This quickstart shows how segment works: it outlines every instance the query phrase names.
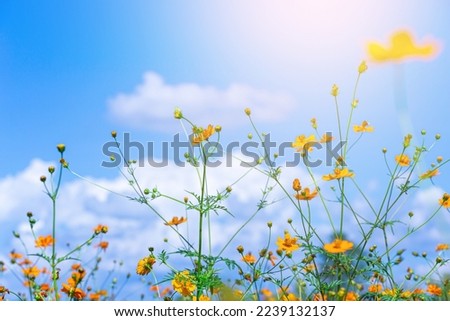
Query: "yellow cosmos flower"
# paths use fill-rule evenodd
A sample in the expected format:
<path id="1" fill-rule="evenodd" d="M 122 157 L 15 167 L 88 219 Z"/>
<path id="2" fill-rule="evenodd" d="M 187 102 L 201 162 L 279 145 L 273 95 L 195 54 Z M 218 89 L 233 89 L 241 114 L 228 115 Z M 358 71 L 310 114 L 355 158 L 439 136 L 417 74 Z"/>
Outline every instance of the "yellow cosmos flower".
<path id="1" fill-rule="evenodd" d="M 374 130 L 375 129 L 371 126 L 369 126 L 369 123 L 365 120 L 360 124 L 362 125 L 354 125 L 353 128 L 354 132 L 358 133 L 369 132 L 373 132 Z"/>
<path id="2" fill-rule="evenodd" d="M 34 266 L 28 268 L 24 268 L 22 271 L 25 277 L 30 278 L 34 278 L 38 277 L 41 272 L 41 271 L 38 267 Z"/>
<path id="3" fill-rule="evenodd" d="M 196 290 L 196 286 L 194 282 L 193 276 L 189 274 L 189 271 L 185 270 L 185 271 L 177 273 L 172 281 L 172 285 L 174 290 L 184 296 L 190 296 Z"/>
<path id="4" fill-rule="evenodd" d="M 285 232 L 284 237 L 284 239 L 280 237 L 277 238 L 276 245 L 278 246 L 278 250 L 282 251 L 286 251 L 287 255 L 299 249 L 300 245 L 296 243 L 298 239 L 297 237 L 291 237 L 291 235 L 287 232 Z"/>
<path id="5" fill-rule="evenodd" d="M 382 284 L 373 284 L 368 287 L 368 292 L 372 293 L 376 293 L 381 292 L 382 288 Z"/>
<path id="6" fill-rule="evenodd" d="M 339 93 L 339 87 L 335 84 L 333 84 L 331 91 L 331 95 L 335 97 L 337 97 Z"/>
<path id="7" fill-rule="evenodd" d="M 332 243 L 328 243 L 324 245 L 324 250 L 330 253 L 334 254 L 339 253 L 343 253 L 353 248 L 353 243 L 347 240 L 335 239 Z"/>
<path id="8" fill-rule="evenodd" d="M 294 195 L 297 200 L 307 200 L 307 201 L 311 200 L 316 197 L 318 193 L 317 189 L 314 189 L 313 193 L 312 191 L 311 193 L 309 188 L 304 188 L 302 191 L 298 192 Z"/>
<path id="9" fill-rule="evenodd" d="M 368 69 L 367 65 L 365 61 L 362 61 L 358 68 L 358 73 L 362 74 L 363 73 Z"/>
<path id="10" fill-rule="evenodd" d="M 358 295 L 354 292 L 351 291 L 346 294 L 345 301 L 357 301 L 358 297 Z"/>
<path id="11" fill-rule="evenodd" d="M 330 142 L 335 138 L 333 137 L 332 137 L 330 133 L 327 133 L 323 134 L 323 135 L 320 140 L 320 143 L 326 143 Z"/>
<path id="12" fill-rule="evenodd" d="M 35 247 L 40 248 L 45 248 L 53 245 L 54 241 L 52 236 L 50 235 L 46 235 L 48 236 L 39 236 L 35 241 Z"/>
<path id="13" fill-rule="evenodd" d="M 395 156 L 395 160 L 398 164 L 398 165 L 403 167 L 408 166 L 409 166 L 410 162 L 410 158 L 406 155 L 405 154 L 402 154 Z"/>
<path id="14" fill-rule="evenodd" d="M 294 191 L 299 192 L 302 188 L 300 182 L 298 178 L 295 178 L 293 181 L 293 187 Z"/>
<path id="15" fill-rule="evenodd" d="M 304 135 L 297 136 L 295 140 L 292 144 L 292 147 L 296 148 L 297 152 L 305 152 L 306 148 L 309 152 L 314 148 L 310 145 L 313 143 L 317 142 L 316 139 L 315 135 L 314 134 L 307 137 Z"/>
<path id="16" fill-rule="evenodd" d="M 328 181 L 336 179 L 340 179 L 346 177 L 354 177 L 354 173 L 348 170 L 348 168 L 342 168 L 344 169 L 336 168 L 335 168 L 333 173 L 322 176 L 323 180 Z"/>
<path id="17" fill-rule="evenodd" d="M 210 297 L 207 296 L 203 294 L 201 296 L 200 294 L 199 301 L 211 301 Z M 193 299 L 193 301 L 197 301 L 197 297 L 194 296 Z"/>
<path id="18" fill-rule="evenodd" d="M 442 244 L 438 244 L 436 247 L 436 251 L 442 251 L 447 250 L 449 249 L 449 245 L 447 244 L 446 244 L 440 243 Z"/>
<path id="19" fill-rule="evenodd" d="M 139 275 L 145 275 L 149 274 L 152 270 L 152 268 L 156 261 L 155 257 L 153 255 L 149 255 L 149 256 L 143 258 L 139 260 L 139 261 L 136 268 L 136 273 Z"/>
<path id="20" fill-rule="evenodd" d="M 254 264 L 256 261 L 256 259 L 254 255 L 252 255 L 249 251 L 249 253 L 245 255 L 242 257 L 242 261 L 243 261 L 249 264 Z"/>
<path id="21" fill-rule="evenodd" d="M 445 208 L 449 208 L 450 206 L 450 194 L 446 193 L 444 193 L 442 197 L 439 201 L 439 204 Z"/>
<path id="22" fill-rule="evenodd" d="M 194 145 L 196 145 L 204 141 L 209 139 L 215 132 L 215 128 L 213 127 L 210 123 L 206 129 L 198 128 L 193 128 L 193 132 L 192 143 Z"/>
<path id="23" fill-rule="evenodd" d="M 174 216 L 171 220 L 166 223 L 164 223 L 164 225 L 171 226 L 173 225 L 176 226 L 185 222 L 187 222 L 187 218 L 183 217 L 178 218 L 177 216 Z"/>
<path id="24" fill-rule="evenodd" d="M 438 175 L 439 173 L 438 169 L 437 168 L 435 169 L 426 171 L 426 172 L 419 176 L 419 178 L 423 180 L 424 179 L 432 178 L 433 177 Z"/>
<path id="25" fill-rule="evenodd" d="M 376 42 L 372 42 L 367 45 L 368 53 L 371 59 L 376 62 L 385 62 L 392 61 L 396 62 L 404 60 L 408 58 L 414 58 L 423 59 L 435 57 L 439 49 L 437 43 L 433 41 L 429 41 L 423 44 L 417 44 L 414 39 L 413 35 L 408 31 L 402 30 L 393 34 L 390 39 L 390 43 L 386 46 Z"/>
<path id="26" fill-rule="evenodd" d="M 438 286 L 435 284 L 429 284 L 427 288 L 427 292 L 432 295 L 437 296 L 441 296 L 442 294 L 442 289 Z"/>

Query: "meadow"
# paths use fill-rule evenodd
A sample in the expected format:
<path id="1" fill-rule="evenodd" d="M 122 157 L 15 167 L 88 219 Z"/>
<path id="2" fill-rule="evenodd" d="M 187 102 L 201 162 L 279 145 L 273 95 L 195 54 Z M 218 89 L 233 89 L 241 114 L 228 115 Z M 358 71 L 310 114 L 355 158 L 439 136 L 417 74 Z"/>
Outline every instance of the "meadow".
<path id="1" fill-rule="evenodd" d="M 309 128 L 295 134 L 288 148 L 298 161 L 295 165 L 304 168 L 305 177 L 285 177 L 291 173 L 280 160 L 284 155 L 269 150 L 266 132 L 254 121 L 251 106 L 243 108 L 242 116 L 248 119 L 249 132 L 247 142 L 254 142 L 260 148 L 252 154 L 234 156 L 244 170 L 243 174 L 225 185 L 209 182 L 210 173 L 221 154 L 221 134 L 227 129 L 218 124 L 198 124 L 179 108 L 175 108 L 173 115 L 185 132 L 190 148 L 182 157 L 187 165 L 182 170 L 196 172 L 183 197 L 173 196 L 170 190 L 158 189 L 158 181 L 147 187 L 137 173 L 141 159 L 130 159 L 118 139 L 120 133 L 111 131 L 113 143 L 109 160 L 120 173 L 132 193 L 124 194 L 93 182 L 73 170 L 69 159 L 64 158 L 67 146 L 59 143 L 56 147 L 58 166 L 49 166 L 45 174 L 35 173 L 52 209 L 51 226 L 46 226 L 47 234 L 36 233 L 34 227 L 40 216 L 31 209 L 25 218 L 32 236 L 32 242 L 13 230 L 12 235 L 21 245 L 21 249 L 9 249 L 7 261 L 0 262 L 0 300 L 119 300 L 132 274 L 142 277 L 145 296 L 141 299 L 202 301 L 217 300 L 310 300 L 314 301 L 449 300 L 450 290 L 447 255 L 449 244 L 441 242 L 423 252 L 403 246 L 412 238 L 428 233 L 427 228 L 436 216 L 449 215 L 450 194 L 444 193 L 434 200 L 435 207 L 419 220 L 414 219 L 416 214 L 409 209 L 408 197 L 421 190 L 423 185 L 445 177 L 448 157 L 440 144 L 441 135 L 423 130 L 416 137 L 409 133 L 398 139 L 396 150 L 388 150 L 381 145 L 374 146 L 384 164 L 384 172 L 374 174 L 387 177 L 379 195 L 375 200 L 358 180 L 359 170 L 371 170 L 370 162 L 358 165 L 351 156 L 366 137 L 376 131 L 368 119 L 356 124 L 355 116 L 360 110 L 358 87 L 368 69 L 365 60 L 356 68 L 356 79 L 351 101 L 342 103 L 338 84 L 330 87 L 330 99 L 333 104 L 337 131 L 321 127 L 320 119 L 311 118 Z M 135 268 L 119 280 L 113 276 L 117 269 L 103 270 L 102 259 L 108 255 L 108 224 L 100 224 L 80 233 L 86 236 L 84 242 L 74 245 L 58 231 L 61 186 L 67 174 L 98 188 L 138 204 L 175 236 L 176 249 L 166 240 L 167 248 L 148 247 L 146 255 L 134 262 Z M 235 241 L 273 205 L 294 209 L 295 215 L 283 222 L 268 220 L 259 232 L 263 240 L 256 249 Z M 257 193 L 259 200 L 243 222 L 235 219 L 242 214 L 228 206 L 228 200 L 236 196 L 236 187 L 243 184 L 250 193 Z M 233 230 L 224 229 L 226 241 L 216 246 L 217 231 L 212 228 L 218 218 Z M 162 199 L 171 202 L 180 210 L 176 213 L 162 210 L 153 204 Z M 245 177 L 250 173 L 261 175 L 264 183 L 260 186 L 246 186 Z M 18 286 L 12 289 L 1 284 L 3 278 L 16 278 Z M 327 222 L 327 231 L 317 228 L 318 215 Z M 329 159 L 317 162 L 319 150 L 326 151 Z M 355 194 L 365 204 L 355 203 Z M 410 262 L 420 265 L 420 272 Z M 67 244 L 63 252 L 58 245 Z M 121 266 L 121 261 L 113 261 L 116 266 Z M 106 276 L 107 282 L 98 281 Z"/>

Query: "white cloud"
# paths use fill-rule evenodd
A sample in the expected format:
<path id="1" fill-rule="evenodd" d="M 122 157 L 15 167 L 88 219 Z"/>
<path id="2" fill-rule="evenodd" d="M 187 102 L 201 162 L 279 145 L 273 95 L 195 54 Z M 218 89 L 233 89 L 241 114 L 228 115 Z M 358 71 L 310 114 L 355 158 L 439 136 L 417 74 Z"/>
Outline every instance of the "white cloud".
<path id="1" fill-rule="evenodd" d="M 246 121 L 243 111 L 248 106 L 254 111 L 253 115 L 256 120 L 274 122 L 286 119 L 296 104 L 294 98 L 283 92 L 271 92 L 254 88 L 243 84 L 231 84 L 227 89 L 221 89 L 211 86 L 203 86 L 193 83 L 182 83 L 174 85 L 165 83 L 161 76 L 153 72 L 146 72 L 143 77 L 143 82 L 137 86 L 133 93 L 122 93 L 109 100 L 109 111 L 113 118 L 119 122 L 139 128 L 151 130 L 168 130 L 167 119 L 173 119 L 173 111 L 175 107 L 180 107 L 186 116 L 200 126 L 204 126 L 210 123 L 231 127 L 235 126 Z M 174 120 L 173 127 L 178 126 Z"/>

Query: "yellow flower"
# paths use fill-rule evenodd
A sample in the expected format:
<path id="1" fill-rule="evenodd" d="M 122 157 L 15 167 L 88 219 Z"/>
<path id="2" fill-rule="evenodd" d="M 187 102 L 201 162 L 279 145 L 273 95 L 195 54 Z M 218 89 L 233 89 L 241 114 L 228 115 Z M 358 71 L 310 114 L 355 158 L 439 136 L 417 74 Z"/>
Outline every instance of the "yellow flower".
<path id="1" fill-rule="evenodd" d="M 329 134 L 331 133 L 325 133 L 320 140 L 320 143 L 326 143 L 331 142 L 334 138 Z"/>
<path id="2" fill-rule="evenodd" d="M 278 246 L 278 250 L 282 251 L 286 251 L 287 254 L 289 254 L 296 250 L 298 250 L 300 246 L 297 242 L 298 238 L 294 237 L 290 237 L 292 236 L 287 232 L 285 232 L 284 239 L 280 237 L 277 238 L 276 245 Z"/>
<path id="3" fill-rule="evenodd" d="M 177 119 L 182 119 L 183 117 L 183 115 L 181 109 L 177 107 L 176 109 L 175 107 L 174 114 L 174 118 Z"/>
<path id="4" fill-rule="evenodd" d="M 332 254 L 339 253 L 343 253 L 353 248 L 353 243 L 346 240 L 336 239 L 331 243 L 325 244 L 323 249 L 329 253 L 334 253 Z"/>
<path id="5" fill-rule="evenodd" d="M 171 220 L 166 223 L 164 223 L 164 225 L 171 226 L 173 225 L 178 226 L 178 225 L 183 223 L 187 221 L 187 218 L 182 217 L 178 218 L 177 216 L 174 216 Z"/>
<path id="6" fill-rule="evenodd" d="M 284 294 L 281 296 L 281 300 L 284 301 L 299 301 L 299 299 L 292 293 L 287 293 L 289 294 Z"/>
<path id="7" fill-rule="evenodd" d="M 450 194 L 446 193 L 445 192 L 440 200 L 439 198 L 439 204 L 445 208 L 449 208 L 450 206 Z"/>
<path id="8" fill-rule="evenodd" d="M 199 301 L 211 301 L 211 299 L 207 296 L 203 294 L 201 296 L 200 294 Z M 197 297 L 194 296 L 193 299 L 193 301 L 197 301 Z"/>
<path id="9" fill-rule="evenodd" d="M 375 129 L 371 126 L 369 126 L 369 123 L 365 120 L 360 124 L 362 125 L 354 125 L 353 128 L 354 132 L 358 133 L 367 132 L 373 132 L 374 130 Z"/>
<path id="10" fill-rule="evenodd" d="M 426 171 L 426 172 L 419 176 L 419 178 L 423 180 L 424 179 L 430 178 L 435 176 L 439 174 L 438 168 L 434 168 L 436 169 Z"/>
<path id="11" fill-rule="evenodd" d="M 398 164 L 398 165 L 403 167 L 408 166 L 409 166 L 410 162 L 410 160 L 408 156 L 404 154 L 400 154 L 400 155 L 395 156 L 395 160 Z"/>
<path id="12" fill-rule="evenodd" d="M 366 72 L 368 68 L 366 62 L 367 61 L 362 61 L 359 66 L 358 68 L 358 72 L 361 74 L 365 72 L 365 70 Z"/>
<path id="13" fill-rule="evenodd" d="M 242 257 L 242 261 L 243 261 L 249 264 L 254 264 L 256 261 L 255 255 L 254 257 L 250 252 Z"/>
<path id="14" fill-rule="evenodd" d="M 196 286 L 194 283 L 193 277 L 189 274 L 189 271 L 185 270 L 185 271 L 177 273 L 172 281 L 172 285 L 174 290 L 184 296 L 190 296 L 196 290 Z"/>
<path id="15" fill-rule="evenodd" d="M 411 134 L 407 134 L 404 138 L 403 146 L 406 148 L 409 147 L 412 137 L 412 135 Z"/>
<path id="16" fill-rule="evenodd" d="M 305 152 L 306 148 L 309 152 L 314 148 L 310 145 L 316 142 L 316 138 L 314 134 L 307 137 L 304 135 L 297 136 L 295 140 L 292 144 L 292 147 L 296 148 L 297 152 Z"/>
<path id="17" fill-rule="evenodd" d="M 333 84 L 331 91 L 331 95 L 335 97 L 338 95 L 339 91 L 339 87 L 335 84 Z"/>
<path id="18" fill-rule="evenodd" d="M 198 128 L 193 128 L 193 132 L 194 132 L 192 139 L 192 144 L 195 145 L 196 145 L 204 141 L 209 139 L 209 137 L 213 135 L 215 131 L 214 127 L 213 127 L 210 123 L 206 129 Z"/>
<path id="19" fill-rule="evenodd" d="M 143 258 L 139 260 L 139 261 L 136 268 L 136 273 L 139 275 L 145 275 L 149 274 L 152 270 L 152 268 L 156 261 L 155 257 L 153 255 L 149 255 L 149 256 Z"/>
<path id="20" fill-rule="evenodd" d="M 449 249 L 449 245 L 447 244 L 446 244 L 440 243 L 442 244 L 438 244 L 436 247 L 436 251 L 442 251 L 447 250 Z"/>
<path id="21" fill-rule="evenodd" d="M 294 191 L 299 192 L 301 189 L 302 188 L 300 182 L 298 178 L 295 178 L 293 182 L 293 187 Z"/>
<path id="22" fill-rule="evenodd" d="M 265 298 L 267 300 L 273 297 L 273 295 L 272 291 L 266 288 L 264 288 L 260 290 L 260 292 Z"/>
<path id="23" fill-rule="evenodd" d="M 35 247 L 40 248 L 44 248 L 50 246 L 52 246 L 54 241 L 52 236 L 50 235 L 46 235 L 48 236 L 39 236 L 35 241 Z"/>
<path id="24" fill-rule="evenodd" d="M 328 181 L 336 179 L 340 179 L 346 177 L 354 177 L 354 173 L 348 170 L 348 168 L 338 169 L 340 168 L 335 168 L 333 173 L 322 176 L 323 180 Z"/>
<path id="25" fill-rule="evenodd" d="M 429 284 L 427 288 L 427 292 L 432 295 L 439 296 L 443 295 L 442 294 L 442 289 L 438 286 L 435 284 Z"/>
<path id="26" fill-rule="evenodd" d="M 438 47 L 436 43 L 430 41 L 421 45 L 415 43 L 413 36 L 409 31 L 402 30 L 393 34 L 390 39 L 390 44 L 386 46 L 375 42 L 368 43 L 368 52 L 371 59 L 376 62 L 382 62 L 393 61 L 397 62 L 409 58 L 430 58 L 436 55 L 438 50 Z"/>
<path id="27" fill-rule="evenodd" d="M 307 200 L 307 201 L 311 200 L 316 197 L 318 193 L 317 189 L 314 189 L 313 193 L 312 191 L 311 193 L 309 188 L 305 188 L 300 192 L 297 193 L 293 196 L 295 196 L 297 200 Z"/>

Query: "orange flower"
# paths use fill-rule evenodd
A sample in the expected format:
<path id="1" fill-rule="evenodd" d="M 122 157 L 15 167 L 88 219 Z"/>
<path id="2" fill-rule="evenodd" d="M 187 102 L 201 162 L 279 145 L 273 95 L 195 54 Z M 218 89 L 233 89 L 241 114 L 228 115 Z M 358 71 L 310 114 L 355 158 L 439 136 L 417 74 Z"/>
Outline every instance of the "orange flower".
<path id="1" fill-rule="evenodd" d="M 182 217 L 178 218 L 177 216 L 174 216 L 171 220 L 165 223 L 164 224 L 168 226 L 172 226 L 173 225 L 178 226 L 178 225 L 183 223 L 187 221 L 187 218 Z"/>
<path id="2" fill-rule="evenodd" d="M 136 268 L 136 273 L 140 275 L 146 275 L 150 273 L 154 264 L 156 261 L 155 257 L 152 255 L 148 255 L 150 256 L 145 257 L 140 260 L 139 261 Z"/>
<path id="3" fill-rule="evenodd" d="M 11 260 L 16 261 L 14 260 L 20 259 L 24 256 L 20 253 L 14 252 L 16 251 L 11 251 L 9 255 Z"/>
<path id="4" fill-rule="evenodd" d="M 215 131 L 214 127 L 213 127 L 210 123 L 206 129 L 205 129 L 194 127 L 193 130 L 192 144 L 195 145 L 196 145 L 204 141 L 209 139 L 209 137 L 213 135 Z"/>
<path id="5" fill-rule="evenodd" d="M 435 284 L 429 284 L 427 288 L 427 292 L 432 295 L 437 296 L 441 296 L 442 294 L 442 289 L 438 286 Z"/>
<path id="6" fill-rule="evenodd" d="M 250 252 L 242 257 L 242 261 L 243 261 L 249 264 L 254 264 L 256 261 L 255 255 L 254 257 Z"/>
<path id="7" fill-rule="evenodd" d="M 35 241 L 35 247 L 40 248 L 45 248 L 49 246 L 52 246 L 54 242 L 53 237 L 50 235 L 46 235 L 48 236 L 39 236 Z"/>
<path id="8" fill-rule="evenodd" d="M 86 293 L 81 289 L 68 284 L 63 283 L 61 291 L 69 296 L 69 298 L 73 298 L 73 299 L 78 301 L 83 300 L 84 297 L 86 297 Z"/>
<path id="9" fill-rule="evenodd" d="M 284 239 L 280 237 L 279 236 L 276 243 L 278 247 L 278 250 L 282 251 L 286 251 L 287 254 L 289 254 L 296 250 L 298 250 L 300 246 L 297 242 L 298 238 L 294 237 L 291 237 L 289 233 L 285 231 Z"/>
<path id="10" fill-rule="evenodd" d="M 390 43 L 386 46 L 383 45 L 376 42 L 372 42 L 368 44 L 368 53 L 372 60 L 376 62 L 399 61 L 409 58 L 427 58 L 435 56 L 437 54 L 438 48 L 437 44 L 431 41 L 422 45 L 416 44 L 413 36 L 408 30 L 401 30 L 393 34 L 390 39 Z"/>
<path id="11" fill-rule="evenodd" d="M 369 126 L 369 123 L 365 120 L 360 124 L 362 125 L 354 125 L 353 128 L 354 132 L 358 133 L 369 132 L 373 132 L 374 130 L 375 129 L 371 126 Z"/>
<path id="12" fill-rule="evenodd" d="M 30 278 L 34 278 L 38 277 L 41 272 L 39 268 L 35 266 L 33 266 L 31 267 L 22 269 L 22 271 L 25 277 Z"/>
<path id="13" fill-rule="evenodd" d="M 313 301 L 327 301 L 328 297 L 327 299 L 327 295 L 323 295 L 319 293 L 315 293 L 317 294 L 314 294 L 313 299 Z"/>
<path id="14" fill-rule="evenodd" d="M 311 193 L 309 188 L 304 188 L 301 192 L 297 193 L 294 195 L 297 200 L 307 200 L 307 201 L 311 200 L 316 197 L 318 193 L 317 189 L 314 189 L 313 193 L 312 191 Z"/>
<path id="15" fill-rule="evenodd" d="M 381 292 L 382 288 L 382 284 L 373 284 L 368 287 L 368 292 L 374 293 Z"/>
<path id="16" fill-rule="evenodd" d="M 438 168 L 436 168 L 432 170 L 427 170 L 426 172 L 419 176 L 419 178 L 423 180 L 424 179 L 430 178 L 435 176 L 439 174 Z"/>
<path id="17" fill-rule="evenodd" d="M 96 247 L 100 248 L 101 250 L 106 251 L 107 247 L 108 249 L 109 243 L 110 242 L 105 241 L 101 241 Z"/>
<path id="18" fill-rule="evenodd" d="M 358 297 L 358 295 L 354 292 L 351 291 L 346 294 L 345 302 L 346 301 L 357 301 Z"/>
<path id="19" fill-rule="evenodd" d="M 440 200 L 439 198 L 439 204 L 445 208 L 449 208 L 450 206 L 450 194 L 446 193 L 445 192 Z"/>
<path id="20" fill-rule="evenodd" d="M 179 293 L 184 296 L 190 296 L 196 290 L 196 286 L 194 282 L 193 276 L 189 274 L 189 271 L 185 270 L 185 271 L 177 273 L 172 281 L 172 285 L 175 291 Z"/>
<path id="21" fill-rule="evenodd" d="M 410 162 L 410 160 L 408 156 L 404 154 L 400 154 L 400 155 L 395 156 L 395 160 L 398 164 L 398 165 L 403 167 L 408 166 L 409 166 Z"/>
<path id="22" fill-rule="evenodd" d="M 336 179 L 340 179 L 346 177 L 354 177 L 354 173 L 348 170 L 348 168 L 342 168 L 344 169 L 336 168 L 335 168 L 333 173 L 322 176 L 323 180 L 328 181 Z"/>
<path id="23" fill-rule="evenodd" d="M 442 251 L 447 250 L 449 249 L 449 245 L 447 244 L 438 244 L 436 248 L 436 251 Z"/>
<path id="24" fill-rule="evenodd" d="M 339 253 L 343 253 L 353 248 L 353 243 L 346 240 L 336 239 L 331 243 L 325 244 L 323 249 L 329 253 L 334 253 L 332 254 Z"/>
<path id="25" fill-rule="evenodd" d="M 94 233 L 98 235 L 99 234 L 101 233 L 106 234 L 108 231 L 108 227 L 106 225 L 98 224 L 97 227 L 94 228 Z"/>
<path id="26" fill-rule="evenodd" d="M 274 262 L 278 259 L 277 258 L 270 250 L 268 254 L 268 259 L 273 267 L 274 266 L 275 266 L 276 263 Z"/>

